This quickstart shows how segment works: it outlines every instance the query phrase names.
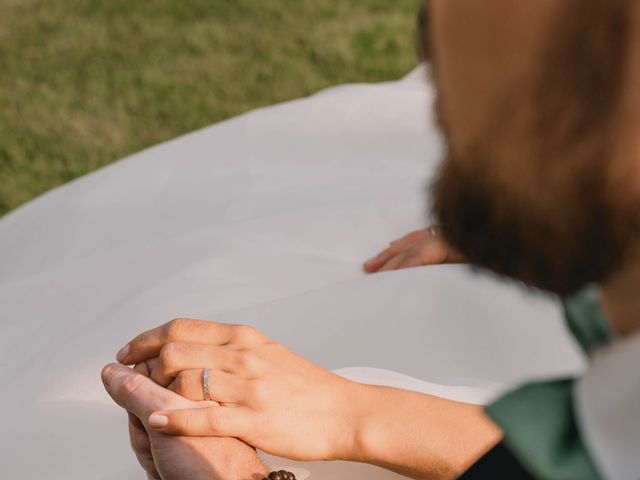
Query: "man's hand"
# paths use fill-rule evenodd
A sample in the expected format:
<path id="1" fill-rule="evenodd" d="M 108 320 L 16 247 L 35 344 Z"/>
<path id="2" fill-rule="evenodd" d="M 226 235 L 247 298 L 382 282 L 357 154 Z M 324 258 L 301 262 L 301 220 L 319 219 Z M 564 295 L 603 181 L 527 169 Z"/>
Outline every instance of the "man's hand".
<path id="1" fill-rule="evenodd" d="M 371 273 L 446 263 L 463 262 L 462 257 L 448 246 L 443 240 L 437 227 L 430 227 L 426 229 L 414 231 L 390 243 L 389 247 L 384 250 L 374 257 L 365 262 L 364 269 L 367 273 Z"/>
<path id="2" fill-rule="evenodd" d="M 259 480 L 266 476 L 269 470 L 259 459 L 254 449 L 238 439 L 219 437 L 182 437 L 165 435 L 149 428 L 147 421 L 150 414 L 159 409 L 194 408 L 211 405 L 211 402 L 196 402 L 190 401 L 154 383 L 149 377 L 144 363 L 137 366 L 136 371 L 118 364 L 110 364 L 103 369 L 102 376 L 105 387 L 115 402 L 128 411 L 131 444 L 138 459 L 150 480 Z"/>

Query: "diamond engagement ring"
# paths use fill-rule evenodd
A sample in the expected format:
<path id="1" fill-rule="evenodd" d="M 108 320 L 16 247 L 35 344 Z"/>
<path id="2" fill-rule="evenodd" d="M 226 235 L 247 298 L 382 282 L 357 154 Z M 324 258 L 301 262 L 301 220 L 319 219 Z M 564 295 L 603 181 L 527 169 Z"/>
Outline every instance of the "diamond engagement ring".
<path id="1" fill-rule="evenodd" d="M 210 369 L 206 367 L 203 371 L 203 392 L 204 400 L 206 401 L 210 401 L 211 399 L 209 388 L 209 379 Z"/>

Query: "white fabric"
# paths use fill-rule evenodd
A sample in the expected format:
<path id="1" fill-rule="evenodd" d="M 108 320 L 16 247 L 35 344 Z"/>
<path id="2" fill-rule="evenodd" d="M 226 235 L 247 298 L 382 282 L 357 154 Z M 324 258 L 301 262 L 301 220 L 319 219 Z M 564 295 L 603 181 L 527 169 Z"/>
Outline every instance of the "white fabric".
<path id="1" fill-rule="evenodd" d="M 640 363 L 640 333 L 631 337 L 617 340 L 612 344 L 595 351 L 587 371 L 576 384 L 575 404 L 580 426 L 586 445 L 593 456 L 596 464 L 608 480 L 638 480 L 640 473 L 640 379 L 638 367 Z"/>
<path id="2" fill-rule="evenodd" d="M 584 363 L 577 347 L 565 332 L 557 304 L 459 266 L 424 268 L 366 276 L 360 264 L 392 239 L 427 224 L 425 186 L 437 166 L 441 148 L 429 114 L 431 94 L 420 69 L 405 80 L 374 85 L 345 85 L 307 98 L 252 112 L 141 152 L 48 193 L 0 220 L 0 457 L 5 478 L 82 480 L 143 478 L 129 450 L 125 417 L 103 391 L 98 372 L 124 342 L 139 332 L 181 315 L 253 325 L 319 364 L 361 381 L 386 384 L 482 403 L 506 387 L 527 378 L 580 371 Z M 376 467 L 341 462 L 300 464 L 272 458 L 273 464 L 306 470 L 313 478 L 398 478 Z"/>

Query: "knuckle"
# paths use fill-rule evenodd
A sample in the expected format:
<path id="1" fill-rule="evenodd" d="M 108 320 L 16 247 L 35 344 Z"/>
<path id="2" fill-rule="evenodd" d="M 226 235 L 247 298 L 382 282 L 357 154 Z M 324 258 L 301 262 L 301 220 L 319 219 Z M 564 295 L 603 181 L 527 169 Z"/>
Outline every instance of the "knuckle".
<path id="1" fill-rule="evenodd" d="M 175 318 L 166 324 L 164 331 L 165 337 L 166 339 L 171 341 L 179 339 L 185 330 L 189 329 L 190 320 L 185 318 Z"/>
<path id="2" fill-rule="evenodd" d="M 223 427 L 223 421 L 222 416 L 217 414 L 217 411 L 210 407 L 207 412 L 206 419 L 206 425 L 210 431 L 215 432 L 222 431 Z"/>
<path id="3" fill-rule="evenodd" d="M 254 340 L 260 338 L 260 335 L 257 329 L 252 326 L 248 325 L 235 325 L 234 328 L 234 337 L 239 340 Z"/>
<path id="4" fill-rule="evenodd" d="M 178 345 L 175 343 L 167 343 L 162 347 L 158 356 L 159 362 L 165 368 L 175 363 L 176 358 L 178 354 Z"/>
<path id="5" fill-rule="evenodd" d="M 184 396 L 188 393 L 190 385 L 190 377 L 184 372 L 180 372 L 175 379 L 173 383 L 174 385 L 174 392 L 180 395 Z"/>
<path id="6" fill-rule="evenodd" d="M 255 364 L 255 359 L 256 361 L 255 355 L 253 351 L 249 349 L 239 349 L 236 353 L 236 361 L 238 365 L 242 370 L 246 371 L 250 371 L 254 370 Z"/>
<path id="7" fill-rule="evenodd" d="M 248 386 L 248 393 L 250 397 L 255 403 L 260 404 L 264 403 L 270 396 L 270 387 L 268 383 L 261 380 L 257 379 L 250 382 Z"/>
<path id="8" fill-rule="evenodd" d="M 126 397 L 134 395 L 143 385 L 143 379 L 145 378 L 138 375 L 131 375 L 124 379 L 121 384 L 119 388 L 120 394 Z"/>

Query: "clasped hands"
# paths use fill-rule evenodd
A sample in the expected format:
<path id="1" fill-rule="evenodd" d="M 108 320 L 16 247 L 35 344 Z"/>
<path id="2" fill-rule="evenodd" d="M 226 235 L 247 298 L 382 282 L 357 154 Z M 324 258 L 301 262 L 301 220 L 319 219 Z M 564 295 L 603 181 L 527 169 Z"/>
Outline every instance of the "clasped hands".
<path id="1" fill-rule="evenodd" d="M 149 479 L 208 479 L 251 480 L 263 478 L 269 470 L 258 458 L 255 448 L 271 454 L 297 460 L 357 459 L 358 429 L 363 412 L 355 399 L 362 398 L 364 385 L 349 381 L 308 361 L 249 326 L 235 325 L 188 319 L 177 319 L 136 336 L 117 355 L 118 364 L 106 365 L 102 374 L 106 389 L 116 402 L 128 411 L 131 445 Z M 203 399 L 203 371 L 209 369 L 210 402 Z M 135 365 L 133 369 L 123 365 Z"/>
<path id="2" fill-rule="evenodd" d="M 348 460 L 375 464 L 414 478 L 452 478 L 500 438 L 502 432 L 483 415 L 481 407 L 388 387 L 365 385 L 350 381 L 309 362 L 251 327 L 188 319 L 177 319 L 136 336 L 117 355 L 118 364 L 107 365 L 101 373 L 105 387 L 115 402 L 128 411 L 131 446 L 150 480 L 261 480 L 269 471 L 256 454 L 256 448 L 271 454 L 295 460 Z M 460 261 L 461 257 L 444 243 L 434 228 L 409 233 L 364 264 L 365 272 L 373 272 Z M 203 370 L 209 368 L 209 390 L 211 401 L 204 401 Z"/>

